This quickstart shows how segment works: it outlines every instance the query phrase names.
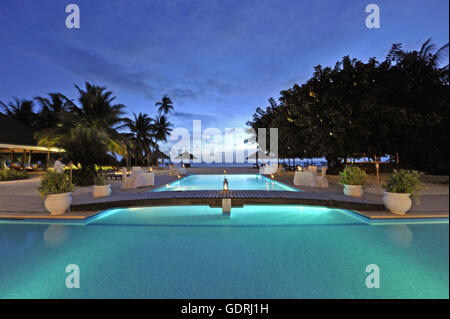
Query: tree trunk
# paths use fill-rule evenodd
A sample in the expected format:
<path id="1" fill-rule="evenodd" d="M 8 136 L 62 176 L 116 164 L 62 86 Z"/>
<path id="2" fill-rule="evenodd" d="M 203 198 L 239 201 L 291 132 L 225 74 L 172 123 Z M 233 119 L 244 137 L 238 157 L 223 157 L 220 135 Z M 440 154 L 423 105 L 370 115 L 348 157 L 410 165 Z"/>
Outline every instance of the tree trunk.
<path id="1" fill-rule="evenodd" d="M 379 170 L 379 165 L 377 155 L 374 156 L 375 162 L 376 174 L 377 182 L 379 185 L 380 181 Z"/>
<path id="2" fill-rule="evenodd" d="M 46 161 L 46 171 L 47 171 L 49 167 L 50 153 L 51 152 L 47 152 Z"/>
<path id="3" fill-rule="evenodd" d="M 24 148 L 23 152 L 22 163 L 21 162 L 22 170 L 25 170 L 26 156 L 26 151 Z"/>
<path id="4" fill-rule="evenodd" d="M 333 172 L 337 173 L 341 168 L 342 170 L 342 163 L 340 159 L 338 157 L 334 156 L 325 156 L 328 166 L 328 168 L 327 172 Z"/>

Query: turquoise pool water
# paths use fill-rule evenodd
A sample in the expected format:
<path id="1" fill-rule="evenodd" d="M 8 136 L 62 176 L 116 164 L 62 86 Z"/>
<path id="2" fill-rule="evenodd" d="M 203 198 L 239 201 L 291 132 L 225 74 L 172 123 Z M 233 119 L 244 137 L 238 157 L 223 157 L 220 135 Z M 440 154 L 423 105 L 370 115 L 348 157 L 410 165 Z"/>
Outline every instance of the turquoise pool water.
<path id="1" fill-rule="evenodd" d="M 298 191 L 298 190 L 282 183 L 258 174 L 236 174 L 232 175 L 228 174 L 226 177 L 229 183 L 229 190 L 271 190 L 294 191 Z M 191 175 L 156 189 L 155 191 L 174 191 L 197 190 L 222 190 L 223 188 L 224 174 L 219 175 Z"/>
<path id="2" fill-rule="evenodd" d="M 449 222 L 431 224 L 402 224 L 370 225 L 364 220 L 347 211 L 317 207 L 287 206 L 249 206 L 233 209 L 230 217 L 222 217 L 220 209 L 204 206 L 158 207 L 109 210 L 85 225 L 35 222 L 0 222 L 0 298 L 449 298 Z M 65 285 L 67 264 L 77 264 L 80 270 L 80 288 L 67 289 Z M 368 275 L 365 271 L 368 264 L 377 264 L 380 270 L 380 288 L 366 288 L 365 281 Z"/>

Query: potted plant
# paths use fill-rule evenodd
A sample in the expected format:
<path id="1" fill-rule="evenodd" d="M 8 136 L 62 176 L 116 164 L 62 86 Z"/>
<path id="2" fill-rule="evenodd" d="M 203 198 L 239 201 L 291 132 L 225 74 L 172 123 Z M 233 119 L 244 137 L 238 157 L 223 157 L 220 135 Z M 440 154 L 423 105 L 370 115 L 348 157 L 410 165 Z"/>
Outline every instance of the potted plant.
<path id="1" fill-rule="evenodd" d="M 365 185 L 367 176 L 365 171 L 357 166 L 346 166 L 342 172 L 340 172 L 340 178 L 339 183 L 345 187 L 343 191 L 346 196 L 363 197 L 363 186 Z"/>
<path id="2" fill-rule="evenodd" d="M 71 196 L 74 186 L 70 181 L 68 175 L 62 173 L 58 173 L 50 171 L 44 175 L 41 181 L 41 186 L 38 188 L 41 198 L 45 198 L 44 205 L 51 215 L 59 215 L 63 214 L 67 211 L 70 206 L 72 202 L 72 196 Z"/>
<path id="3" fill-rule="evenodd" d="M 100 173 L 96 175 L 94 179 L 93 194 L 94 197 L 105 197 L 110 195 L 111 191 L 110 184 L 107 184 L 107 180 L 105 175 Z"/>
<path id="4" fill-rule="evenodd" d="M 420 191 L 422 187 L 420 179 L 420 174 L 418 171 L 404 170 L 394 170 L 393 174 L 390 177 L 383 185 L 384 191 L 383 202 L 389 211 L 394 214 L 405 214 L 411 208 L 412 204 L 410 197 L 412 195 L 415 200 L 419 202 Z"/>

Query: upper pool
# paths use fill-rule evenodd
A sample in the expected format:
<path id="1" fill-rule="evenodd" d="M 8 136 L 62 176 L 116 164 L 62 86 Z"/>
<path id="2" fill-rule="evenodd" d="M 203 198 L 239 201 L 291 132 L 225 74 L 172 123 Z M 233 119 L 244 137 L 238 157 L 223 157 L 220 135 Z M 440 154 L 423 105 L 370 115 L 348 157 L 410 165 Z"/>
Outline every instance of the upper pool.
<path id="1" fill-rule="evenodd" d="M 226 175 L 229 185 L 229 190 L 263 190 L 294 191 L 298 191 L 298 190 L 282 183 L 258 174 L 236 174 L 232 175 Z M 156 189 L 155 192 L 164 191 L 175 191 L 198 190 L 220 190 L 223 188 L 224 174 L 218 175 L 191 175 Z"/>

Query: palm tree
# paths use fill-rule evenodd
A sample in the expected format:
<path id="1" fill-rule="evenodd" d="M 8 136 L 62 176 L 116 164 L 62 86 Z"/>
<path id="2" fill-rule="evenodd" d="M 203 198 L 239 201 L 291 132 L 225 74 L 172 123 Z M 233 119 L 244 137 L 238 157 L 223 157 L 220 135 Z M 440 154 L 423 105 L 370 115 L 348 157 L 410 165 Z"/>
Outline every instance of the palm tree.
<path id="1" fill-rule="evenodd" d="M 154 144 L 154 134 L 153 136 L 154 128 L 154 120 L 146 114 L 139 113 L 137 116 L 134 112 L 134 120 L 128 119 L 126 121 L 126 126 L 132 133 L 127 135 L 131 143 L 131 148 L 134 150 L 135 154 L 136 161 L 140 161 L 143 165 L 143 156 L 147 157 L 149 163 L 149 157 L 151 152 L 151 148 Z"/>
<path id="2" fill-rule="evenodd" d="M 171 114 L 173 109 L 174 109 L 172 100 L 166 95 L 165 94 L 161 100 L 161 101 L 155 103 L 155 106 L 159 106 L 158 111 L 159 114 Z"/>
<path id="3" fill-rule="evenodd" d="M 123 136 L 117 131 L 126 126 L 125 120 L 122 116 L 125 114 L 123 110 L 125 106 L 121 104 L 113 104 L 115 97 L 112 96 L 112 92 L 108 91 L 104 87 L 96 86 L 86 82 L 84 90 L 75 85 L 80 95 L 79 100 L 80 106 L 66 99 L 68 112 L 61 113 L 61 124 L 49 130 L 44 130 L 41 135 L 53 135 L 57 138 L 67 136 L 71 130 L 78 128 L 96 130 L 98 135 L 103 137 L 107 146 L 108 150 L 121 154 L 126 152 L 123 140 Z"/>
<path id="4" fill-rule="evenodd" d="M 64 112 L 68 112 L 70 107 L 74 103 L 61 93 L 49 93 L 49 98 L 39 96 L 35 98 L 41 105 L 41 109 L 37 116 L 37 120 L 36 127 L 39 129 L 45 129 L 50 128 L 56 126 L 60 122 L 60 118 Z"/>
<path id="5" fill-rule="evenodd" d="M 167 138 L 170 134 L 172 130 L 172 123 L 170 123 L 165 115 L 161 115 L 156 118 L 156 119 L 154 123 L 154 133 L 155 139 L 156 141 L 160 141 L 167 142 Z"/>
<path id="6" fill-rule="evenodd" d="M 156 119 L 153 126 L 154 130 L 154 134 L 155 144 L 153 151 L 155 154 L 158 152 L 162 153 L 159 148 L 157 142 L 161 141 L 162 142 L 167 142 L 167 138 L 170 134 L 172 130 L 172 124 L 168 121 L 166 116 L 165 115 L 161 115 L 156 118 Z M 155 156 L 154 160 L 157 161 L 157 159 Z"/>
<path id="7" fill-rule="evenodd" d="M 83 164 L 92 168 L 93 162 L 90 160 L 96 158 L 96 163 L 106 157 L 102 149 L 95 153 L 91 159 L 84 156 L 77 156 L 78 152 L 72 152 L 66 148 L 71 147 L 75 148 L 76 141 L 79 140 L 79 143 L 89 143 L 89 136 L 94 136 L 96 142 L 103 141 L 106 150 L 125 156 L 127 152 L 124 136 L 118 131 L 126 125 L 123 110 L 125 106 L 121 104 L 113 104 L 114 98 L 111 91 L 106 91 L 106 88 L 93 85 L 87 82 L 84 90 L 75 85 L 80 95 L 79 100 L 79 106 L 67 99 L 63 99 L 68 103 L 65 107 L 69 112 L 62 112 L 60 118 L 60 124 L 41 131 L 36 134 L 40 145 L 45 145 L 52 144 L 65 148 L 73 157 L 74 163 L 79 162 L 84 168 Z M 67 144 L 70 139 L 70 144 Z"/>
<path id="8" fill-rule="evenodd" d="M 6 116 L 14 119 L 26 125 L 26 126 L 33 127 L 36 123 L 36 115 L 33 110 L 33 101 L 22 99 L 24 100 L 20 100 L 16 97 L 14 102 L 10 102 L 7 104 L 1 101 L 0 100 L 0 105 L 1 105 Z"/>
<path id="9" fill-rule="evenodd" d="M 437 67 L 440 61 L 447 55 L 446 51 L 447 51 L 449 47 L 449 43 L 445 44 L 433 53 L 432 51 L 435 49 L 435 45 L 431 42 L 432 40 L 433 39 L 429 38 L 422 44 L 420 51 L 419 52 L 419 56 L 423 59 L 427 60 L 429 63 L 428 65 L 433 67 Z M 444 68 L 448 68 L 448 65 L 444 67 Z"/>
<path id="10" fill-rule="evenodd" d="M 112 96 L 112 92 L 108 91 L 103 87 L 96 86 L 86 82 L 84 90 L 75 85 L 80 95 L 79 100 L 81 107 L 79 107 L 73 103 L 70 107 L 71 112 L 75 114 L 78 119 L 77 125 L 89 126 L 103 131 L 108 135 L 113 136 L 117 135 L 117 130 L 126 126 L 125 120 L 122 116 L 126 113 L 122 110 L 126 107 L 122 104 L 113 104 L 115 97 Z"/>

